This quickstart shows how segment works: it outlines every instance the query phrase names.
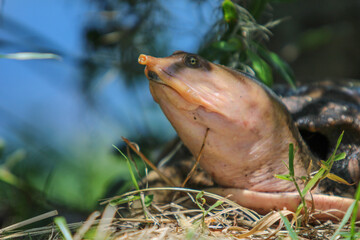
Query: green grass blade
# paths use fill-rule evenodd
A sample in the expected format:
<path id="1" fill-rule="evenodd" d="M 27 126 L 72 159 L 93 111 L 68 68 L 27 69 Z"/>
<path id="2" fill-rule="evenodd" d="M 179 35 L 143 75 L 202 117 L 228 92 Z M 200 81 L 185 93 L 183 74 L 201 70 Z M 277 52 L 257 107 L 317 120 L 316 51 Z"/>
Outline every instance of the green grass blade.
<path id="1" fill-rule="evenodd" d="M 310 180 L 306 185 L 302 191 L 302 195 L 305 196 L 308 192 L 309 190 L 313 188 L 318 181 L 322 178 L 324 173 L 325 173 L 325 169 L 323 169 L 321 168 L 315 175 L 314 177 L 310 179 Z"/>
<path id="2" fill-rule="evenodd" d="M 283 180 L 292 181 L 292 179 L 289 174 L 279 175 L 280 174 L 275 174 L 274 176 L 279 179 Z"/>
<path id="3" fill-rule="evenodd" d="M 295 211 L 296 216 L 298 216 L 303 208 L 304 208 L 304 204 L 301 202 L 298 206 L 296 212 Z"/>
<path id="4" fill-rule="evenodd" d="M 338 154 L 334 157 L 334 161 L 337 161 L 342 160 L 346 157 L 346 153 L 344 152 L 339 154 Z"/>
<path id="5" fill-rule="evenodd" d="M 338 228 L 332 237 L 331 240 L 335 240 L 340 233 L 341 230 L 345 225 L 348 221 L 351 216 L 351 221 L 350 223 L 351 227 L 350 232 L 349 239 L 356 239 L 356 235 L 360 233 L 358 233 L 356 232 L 355 225 L 356 219 L 357 217 L 358 207 L 360 199 L 360 186 L 359 184 L 355 195 L 355 199 L 354 201 L 348 209 L 340 224 Z"/>
<path id="6" fill-rule="evenodd" d="M 133 201 L 140 200 L 140 196 L 126 196 L 126 197 L 114 200 L 113 199 L 110 203 L 111 206 L 115 206 L 120 205 L 126 203 L 132 202 Z"/>
<path id="7" fill-rule="evenodd" d="M 357 216 L 358 209 L 358 205 L 360 204 L 355 204 L 353 211 L 352 217 L 351 220 L 351 232 L 350 230 L 351 236 L 352 238 L 350 239 L 355 239 L 355 233 L 356 235 L 355 228 L 355 224 Z M 355 202 L 359 203 L 360 199 L 360 185 L 359 183 L 355 196 Z"/>
<path id="8" fill-rule="evenodd" d="M 333 152 L 329 159 L 327 161 L 328 164 L 334 161 L 336 153 L 341 142 L 344 134 L 344 130 L 339 137 L 337 141 L 337 143 Z"/>
<path id="9" fill-rule="evenodd" d="M 135 175 L 132 169 L 130 161 L 126 156 L 126 155 L 121 152 L 121 150 L 114 145 L 112 145 L 126 160 L 127 164 L 131 177 L 132 182 L 134 185 L 136 189 L 136 190 L 140 190 L 139 186 L 136 179 Z"/>
<path id="10" fill-rule="evenodd" d="M 282 220 L 284 223 L 289 235 L 292 240 L 298 240 L 298 237 L 293 228 L 292 228 L 290 223 L 287 218 L 280 213 L 280 216 Z"/>
<path id="11" fill-rule="evenodd" d="M 337 235 L 339 235 L 341 230 L 345 225 L 347 223 L 353 212 L 355 205 L 357 205 L 357 203 L 355 200 L 348 209 L 340 224 L 339 225 L 339 226 L 330 240 L 334 240 L 337 239 Z"/>
<path id="12" fill-rule="evenodd" d="M 251 66 L 252 68 L 255 72 L 257 77 L 266 85 L 270 87 L 272 86 L 273 82 L 272 70 L 271 69 L 269 65 L 259 56 L 255 53 L 250 50 L 248 50 L 247 49 L 246 54 L 248 58 L 251 62 Z"/>
<path id="13" fill-rule="evenodd" d="M 293 72 L 289 65 L 275 53 L 270 51 L 265 48 L 262 44 L 254 43 L 254 45 L 256 45 L 258 53 L 269 63 L 270 63 L 275 70 L 279 73 L 282 78 L 286 80 L 293 89 L 296 89 L 295 81 L 295 77 Z"/>
<path id="14" fill-rule="evenodd" d="M 294 147 L 293 143 L 290 143 L 289 146 L 289 172 L 290 176 L 294 176 L 293 177 L 295 176 L 294 171 L 294 163 L 293 165 L 294 159 Z"/>
<path id="15" fill-rule="evenodd" d="M 56 217 L 54 220 L 55 224 L 57 225 L 65 240 L 71 240 L 73 239 L 70 231 L 67 225 L 67 223 L 64 217 Z"/>
<path id="16" fill-rule="evenodd" d="M 14 186 L 21 189 L 22 187 L 21 181 L 18 177 L 13 174 L 7 169 L 1 166 L 0 167 L 0 181 L 2 181 Z"/>
<path id="17" fill-rule="evenodd" d="M 216 200 L 218 201 L 216 202 L 211 206 L 210 207 L 205 213 L 204 215 L 206 216 L 207 214 L 217 207 L 224 203 L 224 202 L 220 200 Z"/>

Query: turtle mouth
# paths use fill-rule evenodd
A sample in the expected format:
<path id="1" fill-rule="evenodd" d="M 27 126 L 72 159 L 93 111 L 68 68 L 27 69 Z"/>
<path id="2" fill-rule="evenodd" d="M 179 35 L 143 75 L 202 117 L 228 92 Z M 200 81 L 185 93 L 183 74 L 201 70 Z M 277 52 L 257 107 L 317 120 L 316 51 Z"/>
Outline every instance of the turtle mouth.
<path id="1" fill-rule="evenodd" d="M 221 113 L 221 111 L 217 110 L 210 101 L 202 97 L 200 93 L 190 85 L 185 82 L 182 78 L 162 67 L 147 66 L 145 69 L 145 74 L 150 82 L 153 83 L 165 86 L 174 91 L 186 101 L 190 104 L 197 106 L 202 106 L 209 112 Z M 196 108 L 194 106 L 191 110 Z"/>
<path id="2" fill-rule="evenodd" d="M 160 72 L 160 74 L 153 70 L 149 70 L 147 66 L 145 69 L 145 74 L 149 81 L 153 82 L 154 83 L 166 86 L 176 91 L 176 89 L 174 88 L 169 84 L 163 80 L 160 76 L 162 76 L 161 72 L 163 72 L 167 75 L 171 77 L 173 75 L 171 75 L 162 69 L 158 69 Z"/>
<path id="3" fill-rule="evenodd" d="M 160 78 L 156 72 L 149 70 L 147 72 L 147 77 L 150 81 L 161 82 Z"/>

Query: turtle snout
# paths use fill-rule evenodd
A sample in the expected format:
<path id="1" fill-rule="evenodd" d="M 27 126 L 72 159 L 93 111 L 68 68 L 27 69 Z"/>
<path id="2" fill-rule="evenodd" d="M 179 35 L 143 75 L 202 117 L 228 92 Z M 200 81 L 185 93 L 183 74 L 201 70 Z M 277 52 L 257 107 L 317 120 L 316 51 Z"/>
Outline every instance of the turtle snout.
<path id="1" fill-rule="evenodd" d="M 144 54 L 140 54 L 139 59 L 138 57 L 138 62 L 142 65 L 146 65 L 145 70 L 145 74 L 149 80 L 159 82 L 160 80 L 158 74 L 151 70 L 149 69 L 153 69 L 154 66 L 158 60 L 156 60 L 158 59 Z"/>

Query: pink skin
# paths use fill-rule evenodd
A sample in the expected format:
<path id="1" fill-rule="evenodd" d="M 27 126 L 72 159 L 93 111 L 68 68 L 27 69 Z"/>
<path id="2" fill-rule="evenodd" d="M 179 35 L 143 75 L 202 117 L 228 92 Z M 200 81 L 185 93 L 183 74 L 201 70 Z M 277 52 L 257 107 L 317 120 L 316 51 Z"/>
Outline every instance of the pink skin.
<path id="1" fill-rule="evenodd" d="M 224 196 L 228 196 L 242 206 L 250 208 L 261 214 L 265 214 L 272 210 L 287 209 L 295 212 L 301 200 L 298 194 L 294 192 L 270 193 L 256 192 L 242 189 L 226 188 L 212 188 L 206 190 Z M 314 211 L 313 217 L 319 220 L 326 220 L 330 219 L 338 221 L 344 217 L 344 214 L 354 201 L 353 199 L 335 196 L 331 196 L 323 194 L 312 194 L 316 211 Z M 308 206 L 312 206 L 310 195 L 306 199 Z M 360 220 L 360 209 L 358 209 L 357 220 Z"/>
<path id="2" fill-rule="evenodd" d="M 262 86 L 253 80 L 228 68 L 207 62 L 211 69 L 199 68 L 190 68 L 183 65 L 184 54 L 179 54 L 164 58 L 156 58 L 142 54 L 139 58 L 139 64 L 146 65 L 145 73 L 150 79 L 150 90 L 154 100 L 158 103 L 184 143 L 196 157 L 204 140 L 206 129 L 210 128 L 200 162 L 201 167 L 209 173 L 219 185 L 225 187 L 212 190 L 222 195 L 233 194 L 232 198 L 244 206 L 267 212 L 273 209 L 281 209 L 285 207 L 292 210 L 298 205 L 298 198 L 292 193 L 295 189 L 293 183 L 275 178 L 273 174 L 287 174 L 288 170 L 284 164 L 288 159 L 288 147 L 289 143 L 299 144 L 293 129 L 287 127 L 291 121 L 286 109 L 280 101 Z M 343 210 L 352 203 L 345 203 L 341 201 L 338 205 L 334 204 L 338 198 L 320 195 L 315 197 L 316 208 L 320 210 L 329 209 L 329 204 L 337 209 Z M 296 176 L 305 176 L 309 158 L 305 158 L 306 154 L 299 153 L 295 155 L 294 166 Z M 149 71 L 156 73 L 158 77 L 155 81 L 149 77 Z M 307 148 L 301 144 L 300 149 Z"/>

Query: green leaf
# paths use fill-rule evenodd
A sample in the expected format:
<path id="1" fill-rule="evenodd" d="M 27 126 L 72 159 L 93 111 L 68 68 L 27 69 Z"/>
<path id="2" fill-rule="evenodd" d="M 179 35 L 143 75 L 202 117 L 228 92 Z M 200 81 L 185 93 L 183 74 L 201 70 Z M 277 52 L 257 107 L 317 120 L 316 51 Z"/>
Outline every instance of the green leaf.
<path id="1" fill-rule="evenodd" d="M 289 172 L 290 176 L 294 176 L 293 177 L 295 176 L 294 171 L 294 163 L 293 165 L 294 159 L 294 147 L 293 143 L 290 143 L 289 146 Z"/>
<path id="2" fill-rule="evenodd" d="M 204 191 L 200 191 L 196 196 L 196 200 L 197 200 L 201 199 L 204 195 Z"/>
<path id="3" fill-rule="evenodd" d="M 334 161 L 337 161 L 342 160 L 346 157 L 346 153 L 344 152 L 339 154 L 338 154 L 334 157 Z"/>
<path id="4" fill-rule="evenodd" d="M 303 208 L 304 208 L 304 204 L 302 201 L 297 208 L 296 213 L 295 211 L 296 216 L 298 216 Z"/>
<path id="5" fill-rule="evenodd" d="M 329 173 L 325 176 L 328 178 L 339 183 L 345 184 L 350 186 L 354 184 L 352 184 L 348 183 L 347 181 L 340 177 L 332 173 Z"/>
<path id="6" fill-rule="evenodd" d="M 14 186 L 21 189 L 23 185 L 21 180 L 16 176 L 12 173 L 6 168 L 4 166 L 0 166 L 0 181 L 2 181 Z"/>
<path id="7" fill-rule="evenodd" d="M 273 83 L 272 71 L 268 64 L 260 57 L 256 54 L 250 50 L 247 50 L 246 53 L 249 60 L 250 60 L 252 69 L 255 71 L 257 77 L 266 85 L 270 87 Z"/>
<path id="8" fill-rule="evenodd" d="M 309 190 L 313 188 L 318 181 L 322 178 L 325 172 L 325 169 L 321 168 L 320 168 L 318 172 L 314 175 L 314 177 L 310 179 L 310 180 L 306 185 L 302 191 L 302 196 L 305 196 L 308 192 Z"/>
<path id="9" fill-rule="evenodd" d="M 148 207 L 150 206 L 153 200 L 154 196 L 153 194 L 149 194 L 151 195 L 147 195 L 145 196 L 145 200 L 144 203 L 145 201 L 145 206 Z"/>
<path id="10" fill-rule="evenodd" d="M 196 196 L 196 203 L 201 210 L 204 211 L 206 210 L 204 209 L 203 206 L 205 203 L 206 202 L 204 198 L 203 199 L 204 193 L 204 191 L 199 192 Z M 201 200 L 201 203 L 198 201 Z"/>
<path id="11" fill-rule="evenodd" d="M 227 41 L 218 41 L 213 43 L 212 46 L 213 47 L 220 50 L 227 52 L 232 52 L 237 51 L 242 48 L 241 47 L 242 45 L 240 40 L 236 38 L 231 38 Z"/>
<path id="12" fill-rule="evenodd" d="M 335 160 L 335 156 L 342 140 L 344 133 L 344 132 L 343 130 L 337 141 L 337 143 L 334 150 L 332 154 L 326 162 L 326 166 L 328 166 L 328 170 L 327 168 L 325 175 L 327 175 L 330 171 L 332 167 Z"/>
<path id="13" fill-rule="evenodd" d="M 255 43 L 253 44 L 257 46 L 257 49 L 259 53 L 266 61 L 270 63 L 275 70 L 276 71 L 280 74 L 282 78 L 286 80 L 292 88 L 296 89 L 295 82 L 295 77 L 293 72 L 290 66 L 275 53 L 266 49 L 264 46 L 263 46 L 259 44 Z"/>
<path id="14" fill-rule="evenodd" d="M 5 54 L 0 54 L 0 58 L 14 59 L 17 60 L 27 60 L 44 59 L 53 59 L 60 60 L 61 58 L 60 56 L 55 54 L 49 53 L 44 53 L 26 52 L 21 52 L 17 53 Z"/>
<path id="15" fill-rule="evenodd" d="M 274 176 L 279 179 L 290 181 L 292 181 L 292 180 L 289 174 L 282 175 L 276 174 Z"/>
<path id="16" fill-rule="evenodd" d="M 289 65 L 283 60 L 275 53 L 268 50 L 270 61 L 274 68 L 275 69 L 278 71 L 282 78 L 283 78 L 289 83 L 292 88 L 294 88 L 296 87 L 294 81 L 295 83 L 295 77 L 293 72 Z"/>
<path id="17" fill-rule="evenodd" d="M 225 21 L 229 23 L 231 22 L 235 22 L 237 19 L 237 15 L 236 8 L 234 4 L 231 0 L 224 0 L 222 4 L 222 8 L 224 16 Z"/>

